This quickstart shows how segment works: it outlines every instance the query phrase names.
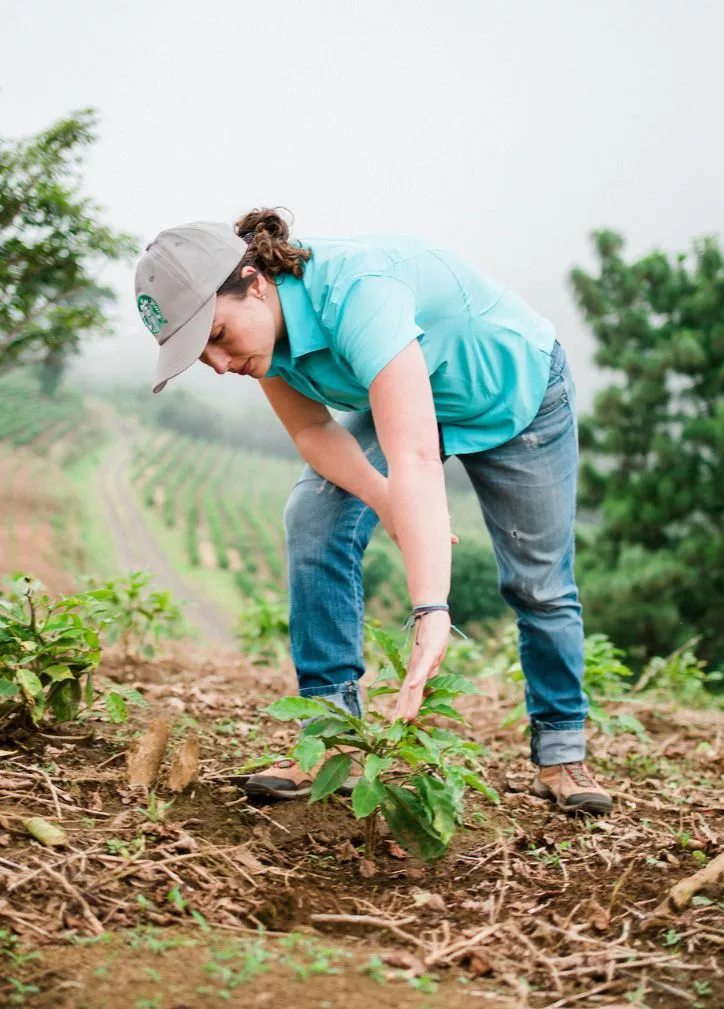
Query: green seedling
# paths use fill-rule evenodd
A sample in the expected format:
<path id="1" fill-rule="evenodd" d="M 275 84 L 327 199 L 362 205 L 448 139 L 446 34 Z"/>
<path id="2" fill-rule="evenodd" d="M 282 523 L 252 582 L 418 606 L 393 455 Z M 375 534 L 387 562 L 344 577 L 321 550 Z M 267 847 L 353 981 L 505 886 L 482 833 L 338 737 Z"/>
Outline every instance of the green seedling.
<path id="1" fill-rule="evenodd" d="M 154 791 L 150 791 L 148 799 L 148 804 L 147 808 L 139 807 L 135 807 L 136 811 L 141 813 L 152 823 L 158 824 L 163 823 L 167 814 L 169 809 L 174 805 L 175 799 L 165 801 L 158 799 Z"/>
<path id="2" fill-rule="evenodd" d="M 371 706 L 365 718 L 358 718 L 326 700 L 300 697 L 286 697 L 268 706 L 268 713 L 281 720 L 310 719 L 302 729 L 292 755 L 306 772 L 324 761 L 314 781 L 309 802 L 319 801 L 332 794 L 347 780 L 355 762 L 362 772 L 352 794 L 352 807 L 355 817 L 365 821 L 365 852 L 368 858 L 374 857 L 378 814 L 383 816 L 399 845 L 432 863 L 444 855 L 462 819 L 464 790 L 469 786 L 484 794 L 491 802 L 499 802 L 497 794 L 485 780 L 480 762 L 484 750 L 477 744 L 463 740 L 455 731 L 432 724 L 440 715 L 460 722 L 464 721 L 452 704 L 458 696 L 478 692 L 472 681 L 458 674 L 440 673 L 430 680 L 418 717 L 409 724 L 400 720 L 391 723 Z M 370 699 L 399 692 L 407 667 L 393 638 L 383 630 L 368 624 L 367 629 L 384 655 L 383 665 L 369 692 Z M 354 752 L 345 752 L 342 747 L 352 747 Z"/>
<path id="3" fill-rule="evenodd" d="M 126 660 L 154 657 L 160 639 L 178 637 L 182 630 L 183 620 L 181 610 L 168 591 L 156 591 L 150 588 L 151 574 L 143 571 L 135 571 L 122 579 L 108 580 L 97 586 L 92 579 L 87 579 L 93 590 L 87 594 L 95 600 L 89 615 L 95 622 L 102 621 L 106 639 L 111 643 L 119 642 Z"/>
<path id="4" fill-rule="evenodd" d="M 95 701 L 93 674 L 100 660 L 100 631 L 112 619 L 105 610 L 107 590 L 90 591 L 53 600 L 45 593 L 41 584 L 24 575 L 18 575 L 8 583 L 8 592 L 0 595 L 0 726 L 13 720 L 38 725 L 48 712 L 60 723 L 78 718 L 82 700 L 89 709 Z M 139 692 L 115 684 L 103 697 L 111 721 L 122 722 L 127 718 L 126 702 L 146 704 Z"/>

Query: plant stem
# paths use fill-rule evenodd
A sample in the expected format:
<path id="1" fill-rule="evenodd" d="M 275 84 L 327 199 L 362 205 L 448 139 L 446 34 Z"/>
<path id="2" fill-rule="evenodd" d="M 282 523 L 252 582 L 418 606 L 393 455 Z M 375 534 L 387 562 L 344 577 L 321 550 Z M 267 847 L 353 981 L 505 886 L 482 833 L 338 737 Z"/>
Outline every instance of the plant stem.
<path id="1" fill-rule="evenodd" d="M 375 811 L 365 819 L 365 857 L 370 860 L 374 859 L 377 837 L 378 813 Z"/>

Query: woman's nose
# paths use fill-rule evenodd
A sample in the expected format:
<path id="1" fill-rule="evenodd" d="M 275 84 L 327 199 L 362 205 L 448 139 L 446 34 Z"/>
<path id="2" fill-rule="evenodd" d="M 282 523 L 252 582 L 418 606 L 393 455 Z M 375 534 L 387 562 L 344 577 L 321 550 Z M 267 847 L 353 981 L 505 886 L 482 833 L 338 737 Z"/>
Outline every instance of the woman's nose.
<path id="1" fill-rule="evenodd" d="M 209 364 L 217 374 L 223 374 L 227 372 L 230 364 L 230 357 L 223 349 L 216 347 L 207 347 L 205 354 L 205 363 Z"/>

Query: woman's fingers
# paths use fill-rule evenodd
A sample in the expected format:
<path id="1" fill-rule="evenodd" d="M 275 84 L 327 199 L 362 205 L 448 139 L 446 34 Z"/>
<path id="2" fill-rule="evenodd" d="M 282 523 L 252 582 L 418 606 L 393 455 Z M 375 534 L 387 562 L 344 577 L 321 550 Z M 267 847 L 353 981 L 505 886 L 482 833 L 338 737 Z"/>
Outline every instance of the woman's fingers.
<path id="1" fill-rule="evenodd" d="M 448 611 L 432 611 L 417 620 L 415 626 L 415 640 L 406 676 L 399 693 L 395 710 L 394 719 L 401 718 L 408 721 L 415 718 L 422 704 L 426 682 L 437 673 L 446 652 L 450 634 L 450 620 Z"/>

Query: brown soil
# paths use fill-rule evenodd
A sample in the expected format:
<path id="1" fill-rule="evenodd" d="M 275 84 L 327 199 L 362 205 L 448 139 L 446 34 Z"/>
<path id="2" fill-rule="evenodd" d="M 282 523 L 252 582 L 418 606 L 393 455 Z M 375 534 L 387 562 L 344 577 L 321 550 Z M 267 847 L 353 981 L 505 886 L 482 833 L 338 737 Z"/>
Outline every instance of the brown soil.
<path id="1" fill-rule="evenodd" d="M 61 471 L 48 461 L 40 459 L 30 452 L 17 450 L 0 456 L 0 578 L 21 570 L 42 581 L 52 594 L 73 592 L 74 586 L 73 579 L 64 568 L 57 536 L 51 521 L 59 508 L 57 490 L 63 479 Z"/>
<path id="2" fill-rule="evenodd" d="M 367 1007 L 369 1002 L 403 1008 L 487 1004 L 496 1007 L 639 1006 L 663 1009 L 700 1002 L 702 1009 L 723 1005 L 724 889 L 713 885 L 682 912 L 658 909 L 670 887 L 721 852 L 724 827 L 721 781 L 724 717 L 711 712 L 649 711 L 644 718 L 651 742 L 593 735 L 591 765 L 616 794 L 615 810 L 606 820 L 572 819 L 527 793 L 531 772 L 521 731 L 499 727 L 511 700 L 500 700 L 500 690 L 466 701 L 470 735 L 490 747 L 486 774 L 502 795 L 499 807 L 471 797 L 464 825 L 445 859 L 431 867 L 405 855 L 383 834 L 373 868 L 360 857 L 361 828 L 341 796 L 312 806 L 303 801 L 252 807 L 235 783 L 240 765 L 262 752 L 286 752 L 293 730 L 270 720 L 261 709 L 275 697 L 293 690 L 292 668 L 264 671 L 227 652 L 193 655 L 186 645 L 156 664 L 129 666 L 107 657 L 103 673 L 141 689 L 151 706 L 127 726 L 111 726 L 97 709 L 74 733 L 62 729 L 0 741 L 0 748 L 17 750 L 0 758 L 0 921 L 43 957 L 0 972 L 41 988 L 24 996 L 29 1007 L 179 1009 L 228 1004 Z M 171 800 L 165 782 L 172 751 L 192 726 L 201 739 L 200 780 L 159 818 L 145 797 L 125 785 L 123 753 L 131 738 L 158 713 L 172 718 L 171 742 L 156 790 L 160 800 Z M 26 836 L 21 820 L 32 813 L 63 823 L 71 847 L 51 852 Z M 344 919 L 327 925 L 313 915 L 342 915 Z M 257 938 L 258 928 L 286 934 Z M 260 957 L 268 971 L 252 977 Z"/>

